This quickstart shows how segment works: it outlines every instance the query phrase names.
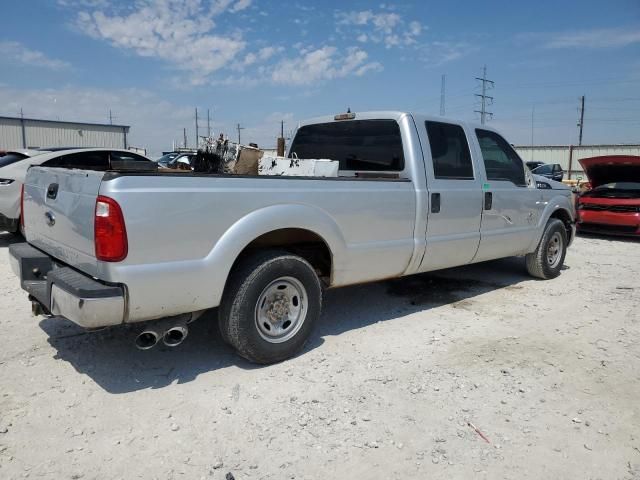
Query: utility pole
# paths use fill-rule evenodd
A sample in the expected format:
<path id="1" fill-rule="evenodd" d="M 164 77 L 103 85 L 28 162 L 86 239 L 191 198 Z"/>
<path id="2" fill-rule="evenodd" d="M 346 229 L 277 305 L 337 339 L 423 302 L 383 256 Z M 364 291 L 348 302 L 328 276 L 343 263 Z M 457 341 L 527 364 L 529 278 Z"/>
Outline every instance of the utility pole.
<path id="1" fill-rule="evenodd" d="M 210 119 L 210 112 L 208 108 L 207 111 L 207 137 L 210 138 L 211 136 Z"/>
<path id="2" fill-rule="evenodd" d="M 113 110 L 109 109 L 109 124 L 111 125 L 113 124 L 113 120 L 112 111 Z"/>
<path id="3" fill-rule="evenodd" d="M 535 109 L 535 105 L 532 106 L 531 123 L 531 160 L 533 160 L 533 155 L 534 137 L 534 123 Z"/>
<path id="4" fill-rule="evenodd" d="M 487 79 L 486 68 L 486 64 L 483 69 L 483 74 L 482 78 L 476 77 L 476 81 L 477 80 L 481 82 L 482 93 L 474 95 L 481 98 L 481 110 L 475 110 L 475 112 L 480 114 L 481 122 L 482 126 L 486 123 L 487 117 L 492 119 L 493 113 L 486 110 L 488 105 L 492 105 L 493 101 L 493 97 L 487 95 L 488 90 L 492 89 L 495 85 L 493 81 Z"/>
<path id="5" fill-rule="evenodd" d="M 281 123 L 281 132 L 280 136 L 277 140 L 277 156 L 283 157 L 285 153 L 286 147 L 285 148 L 284 129 L 284 120 L 282 120 Z"/>
<path id="6" fill-rule="evenodd" d="M 242 144 L 241 143 L 241 130 L 244 130 L 245 128 L 240 126 L 239 122 L 237 125 L 238 139 L 238 145 Z"/>
<path id="7" fill-rule="evenodd" d="M 585 95 L 581 96 L 580 117 L 579 121 L 577 125 L 579 128 L 579 143 L 580 147 L 582 145 L 583 133 L 584 115 L 585 105 Z"/>
<path id="8" fill-rule="evenodd" d="M 446 76 L 444 73 L 441 78 L 441 89 L 440 110 L 440 116 L 445 116 L 445 90 Z"/>
<path id="9" fill-rule="evenodd" d="M 198 116 L 197 106 L 195 109 L 195 146 L 196 150 L 198 148 L 199 138 Z"/>
<path id="10" fill-rule="evenodd" d="M 187 148 L 187 137 L 186 128 L 183 128 L 183 146 L 185 148 Z"/>

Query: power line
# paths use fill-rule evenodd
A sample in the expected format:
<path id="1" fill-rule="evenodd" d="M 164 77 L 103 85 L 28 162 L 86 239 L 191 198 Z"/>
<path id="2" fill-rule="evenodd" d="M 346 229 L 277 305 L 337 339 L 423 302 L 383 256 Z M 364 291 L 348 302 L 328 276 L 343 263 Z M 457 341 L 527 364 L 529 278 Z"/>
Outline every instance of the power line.
<path id="1" fill-rule="evenodd" d="M 475 94 L 475 96 L 480 97 L 481 101 L 481 110 L 475 110 L 475 112 L 480 114 L 481 123 L 483 126 L 486 122 L 487 117 L 492 118 L 494 113 L 486 111 L 486 107 L 493 104 L 493 97 L 486 94 L 488 90 L 494 88 L 494 82 L 487 79 L 486 70 L 486 64 L 483 69 L 483 78 L 476 77 L 476 81 L 477 80 L 481 82 L 482 92 L 481 94 Z"/>

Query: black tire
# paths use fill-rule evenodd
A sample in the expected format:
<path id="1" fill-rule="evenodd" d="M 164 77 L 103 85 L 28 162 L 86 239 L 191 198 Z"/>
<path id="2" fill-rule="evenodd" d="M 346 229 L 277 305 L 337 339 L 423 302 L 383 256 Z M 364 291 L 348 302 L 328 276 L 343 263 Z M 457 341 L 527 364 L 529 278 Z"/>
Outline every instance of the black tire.
<path id="1" fill-rule="evenodd" d="M 564 223 L 558 219 L 552 218 L 548 222 L 539 244 L 535 251 L 526 255 L 526 265 L 528 273 L 534 277 L 542 279 L 551 279 L 559 276 L 565 259 L 567 246 L 567 234 Z M 553 261 L 549 258 L 550 254 L 556 247 L 558 250 L 558 256 L 553 256 Z M 560 243 L 559 247 L 556 242 Z"/>
<path id="2" fill-rule="evenodd" d="M 284 251 L 270 250 L 254 254 L 244 259 L 233 269 L 227 282 L 219 310 L 219 325 L 223 339 L 236 349 L 241 356 L 254 363 L 265 364 L 280 362 L 293 356 L 304 347 L 321 312 L 322 300 L 322 289 L 319 279 L 312 266 L 302 258 Z M 270 289 L 280 289 L 276 284 L 283 279 L 294 279 L 296 285 L 303 287 L 303 292 L 299 297 L 288 299 L 301 313 L 288 334 L 290 338 L 283 337 L 277 344 L 263 328 L 258 326 L 259 321 L 258 302 Z M 264 322 L 260 324 L 270 328 L 269 322 Z M 265 306 L 265 297 L 260 305 Z"/>

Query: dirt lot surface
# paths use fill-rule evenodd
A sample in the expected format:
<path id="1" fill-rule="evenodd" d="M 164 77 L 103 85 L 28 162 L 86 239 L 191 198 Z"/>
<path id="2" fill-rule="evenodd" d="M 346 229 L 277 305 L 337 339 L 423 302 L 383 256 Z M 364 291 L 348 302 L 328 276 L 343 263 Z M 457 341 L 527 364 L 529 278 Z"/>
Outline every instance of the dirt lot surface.
<path id="1" fill-rule="evenodd" d="M 224 479 L 230 473 L 237 479 L 449 479 L 453 478 L 522 479 L 640 479 L 640 242 L 590 237 L 578 238 L 569 252 L 562 276 L 553 281 L 535 281 L 526 276 L 522 259 L 509 259 L 399 280 L 328 292 L 322 320 L 305 351 L 295 359 L 274 366 L 256 367 L 242 360 L 220 342 L 211 315 L 195 322 L 186 341 L 178 348 L 157 347 L 144 353 L 133 348 L 136 329 L 122 328 L 88 334 L 62 319 L 32 318 L 29 305 L 9 267 L 6 251 L 11 237 L 0 235 L 0 478 L 100 479 L 123 478 Z"/>

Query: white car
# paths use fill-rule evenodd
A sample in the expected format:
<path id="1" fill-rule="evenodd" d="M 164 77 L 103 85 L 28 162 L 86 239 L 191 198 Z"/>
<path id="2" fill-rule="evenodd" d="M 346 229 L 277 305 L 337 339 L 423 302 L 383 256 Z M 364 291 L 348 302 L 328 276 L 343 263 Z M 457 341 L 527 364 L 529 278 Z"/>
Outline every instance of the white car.
<path id="1" fill-rule="evenodd" d="M 149 158 L 125 150 L 98 148 L 79 149 L 26 150 L 12 151 L 0 158 L 0 231 L 19 232 L 20 225 L 21 208 L 20 204 L 21 190 L 25 177 L 30 166 L 38 165 L 54 167 L 76 168 L 90 170 L 108 170 L 114 160 L 121 164 L 134 162 L 139 164 L 140 161 L 153 163 Z"/>
<path id="2" fill-rule="evenodd" d="M 17 232 L 19 228 L 21 187 L 25 177 L 28 167 L 33 164 L 39 164 L 29 160 L 38 155 L 43 155 L 47 151 L 27 149 L 8 151 L 6 155 L 0 157 L 0 232 L 4 231 Z"/>

